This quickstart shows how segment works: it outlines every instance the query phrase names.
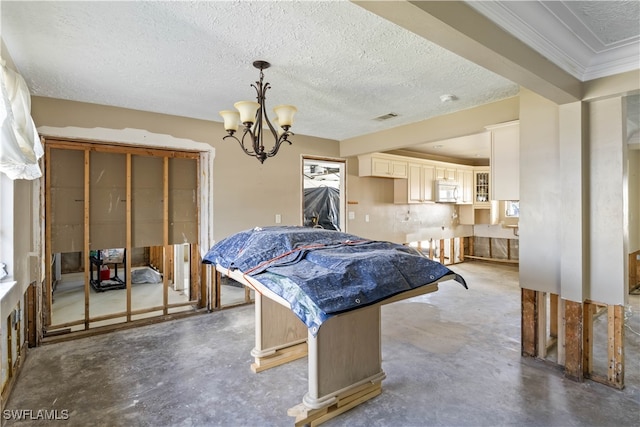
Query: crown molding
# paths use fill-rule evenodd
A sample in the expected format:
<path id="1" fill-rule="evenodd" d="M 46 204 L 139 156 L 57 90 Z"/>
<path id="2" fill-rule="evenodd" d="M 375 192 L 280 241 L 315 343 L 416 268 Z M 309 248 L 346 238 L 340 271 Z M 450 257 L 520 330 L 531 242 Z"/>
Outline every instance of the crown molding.
<path id="1" fill-rule="evenodd" d="M 637 69 L 640 62 L 639 36 L 606 45 L 601 42 L 561 1 L 551 2 L 528 2 L 492 1 L 475 2 L 470 0 L 469 5 L 571 75 L 582 81 L 613 75 Z"/>

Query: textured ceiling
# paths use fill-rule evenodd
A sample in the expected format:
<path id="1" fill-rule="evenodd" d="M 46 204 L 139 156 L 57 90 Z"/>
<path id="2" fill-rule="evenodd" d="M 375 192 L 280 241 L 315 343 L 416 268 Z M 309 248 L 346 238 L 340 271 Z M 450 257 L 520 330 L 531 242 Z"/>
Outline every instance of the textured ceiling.
<path id="1" fill-rule="evenodd" d="M 518 85 L 473 64 L 348 1 L 198 1 L 194 2 L 122 1 L 107 2 L 1 1 L 1 35 L 13 60 L 34 95 L 95 103 L 221 122 L 218 111 L 231 108 L 235 101 L 256 99 L 250 84 L 257 80 L 259 72 L 250 65 L 258 58 L 272 63 L 264 77 L 273 87 L 267 94 L 268 107 L 287 102 L 299 107 L 293 132 L 338 140 L 358 136 L 514 96 L 518 91 Z M 519 16 L 517 28 L 527 28 L 529 33 L 517 35 L 538 51 L 544 51 L 539 35 L 558 51 L 578 51 L 573 45 L 564 47 L 565 33 L 556 31 L 558 27 L 581 27 L 573 32 L 580 41 L 586 28 L 605 48 L 567 60 L 569 53 L 554 62 L 572 74 L 584 76 L 594 56 L 631 45 L 637 49 L 639 29 L 628 31 L 610 23 L 621 18 L 633 29 L 635 2 L 469 2 L 473 7 L 486 6 L 478 10 L 499 24 L 503 16 L 531 15 L 531 7 L 547 14 L 567 14 L 547 23 L 547 30 Z M 444 103 L 439 99 L 442 94 L 455 94 L 457 101 Z M 382 122 L 375 118 L 393 112 L 399 116 Z M 530 8 L 517 9 L 516 3 Z"/>
<path id="2" fill-rule="evenodd" d="M 339 140 L 514 96 L 519 89 L 516 85 L 461 58 L 349 2 L 2 2 L 2 34 L 10 53 L 34 95 L 75 100 L 217 121 L 221 121 L 217 111 L 230 108 L 237 100 L 256 99 L 250 84 L 258 79 L 258 71 L 250 65 L 257 59 L 265 59 L 273 65 L 264 74 L 273 87 L 266 97 L 270 106 L 288 102 L 299 108 L 293 132 Z M 458 95 L 458 101 L 443 105 L 438 96 L 449 93 Z M 391 112 L 399 116 L 384 123 L 373 119 Z"/>

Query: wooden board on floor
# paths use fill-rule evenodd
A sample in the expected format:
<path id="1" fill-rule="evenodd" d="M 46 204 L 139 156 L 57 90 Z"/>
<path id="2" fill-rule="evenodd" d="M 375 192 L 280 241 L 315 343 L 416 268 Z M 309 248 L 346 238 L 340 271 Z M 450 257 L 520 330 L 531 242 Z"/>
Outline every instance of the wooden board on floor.
<path id="1" fill-rule="evenodd" d="M 347 394 L 338 396 L 336 402 L 329 406 L 318 409 L 311 409 L 307 407 L 302 403 L 291 408 L 287 411 L 289 416 L 295 417 L 295 427 L 310 426 L 317 426 L 343 413 L 368 400 L 381 394 L 382 391 L 381 382 L 365 384 L 355 389 L 351 389 Z"/>

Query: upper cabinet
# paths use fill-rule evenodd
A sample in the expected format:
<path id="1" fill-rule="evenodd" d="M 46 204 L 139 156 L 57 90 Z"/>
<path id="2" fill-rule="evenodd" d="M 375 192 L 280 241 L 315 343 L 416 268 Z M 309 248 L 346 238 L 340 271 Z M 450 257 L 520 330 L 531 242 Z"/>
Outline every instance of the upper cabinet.
<path id="1" fill-rule="evenodd" d="M 387 155 L 380 153 L 375 153 L 358 156 L 359 176 L 368 176 L 390 178 L 407 178 L 408 174 L 408 162 L 400 157 L 399 156 Z"/>
<path id="2" fill-rule="evenodd" d="M 513 121 L 492 126 L 486 128 L 491 132 L 490 187 L 490 200 L 519 200 L 519 121 Z"/>
<path id="3" fill-rule="evenodd" d="M 458 204 L 472 204 L 474 199 L 474 173 L 472 168 L 460 168 L 456 170 L 456 173 L 459 191 Z"/>
<path id="4" fill-rule="evenodd" d="M 452 164 L 448 166 L 442 165 L 436 166 L 435 171 L 435 180 L 445 180 L 454 181 L 457 179 L 457 175 L 455 165 Z"/>
<path id="5" fill-rule="evenodd" d="M 473 200 L 473 204 L 475 208 L 491 207 L 490 199 L 490 191 L 491 187 L 490 178 L 490 167 L 478 167 L 474 169 L 474 177 Z"/>
<path id="6" fill-rule="evenodd" d="M 408 204 L 435 202 L 434 191 L 435 165 L 423 162 L 410 162 L 408 165 L 408 175 L 407 179 L 398 179 L 394 181 L 394 203 L 403 204 L 410 203 Z"/>

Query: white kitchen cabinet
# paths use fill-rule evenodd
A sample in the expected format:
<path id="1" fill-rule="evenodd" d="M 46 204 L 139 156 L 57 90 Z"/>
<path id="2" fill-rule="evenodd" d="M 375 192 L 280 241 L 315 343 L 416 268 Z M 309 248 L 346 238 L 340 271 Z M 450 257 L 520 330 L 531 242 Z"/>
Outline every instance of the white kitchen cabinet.
<path id="1" fill-rule="evenodd" d="M 491 191 L 490 198 L 493 200 L 519 200 L 519 164 L 520 160 L 519 151 L 519 121 L 513 121 L 493 126 L 487 127 L 491 134 L 491 156 L 490 160 L 491 178 Z"/>
<path id="2" fill-rule="evenodd" d="M 390 178 L 407 178 L 408 168 L 408 163 L 406 159 L 399 156 L 388 155 L 377 153 L 358 156 L 359 168 L 359 176 L 368 176 Z"/>
<path id="3" fill-rule="evenodd" d="M 427 203 L 434 201 L 434 188 L 435 166 L 427 163 L 413 163 L 409 162 L 407 179 L 396 179 L 394 182 L 394 203 L 403 204 Z"/>
<path id="4" fill-rule="evenodd" d="M 435 171 L 435 179 L 438 180 L 444 180 L 455 181 L 456 179 L 456 170 L 454 167 L 442 166 L 436 166 Z"/>
<path id="5" fill-rule="evenodd" d="M 491 192 L 490 189 L 490 167 L 480 167 L 473 170 L 474 177 L 473 200 L 473 204 L 475 208 L 491 208 L 490 197 Z"/>
<path id="6" fill-rule="evenodd" d="M 457 180 L 459 188 L 459 196 L 457 204 L 473 204 L 474 174 L 472 169 L 458 169 L 456 172 Z"/>

